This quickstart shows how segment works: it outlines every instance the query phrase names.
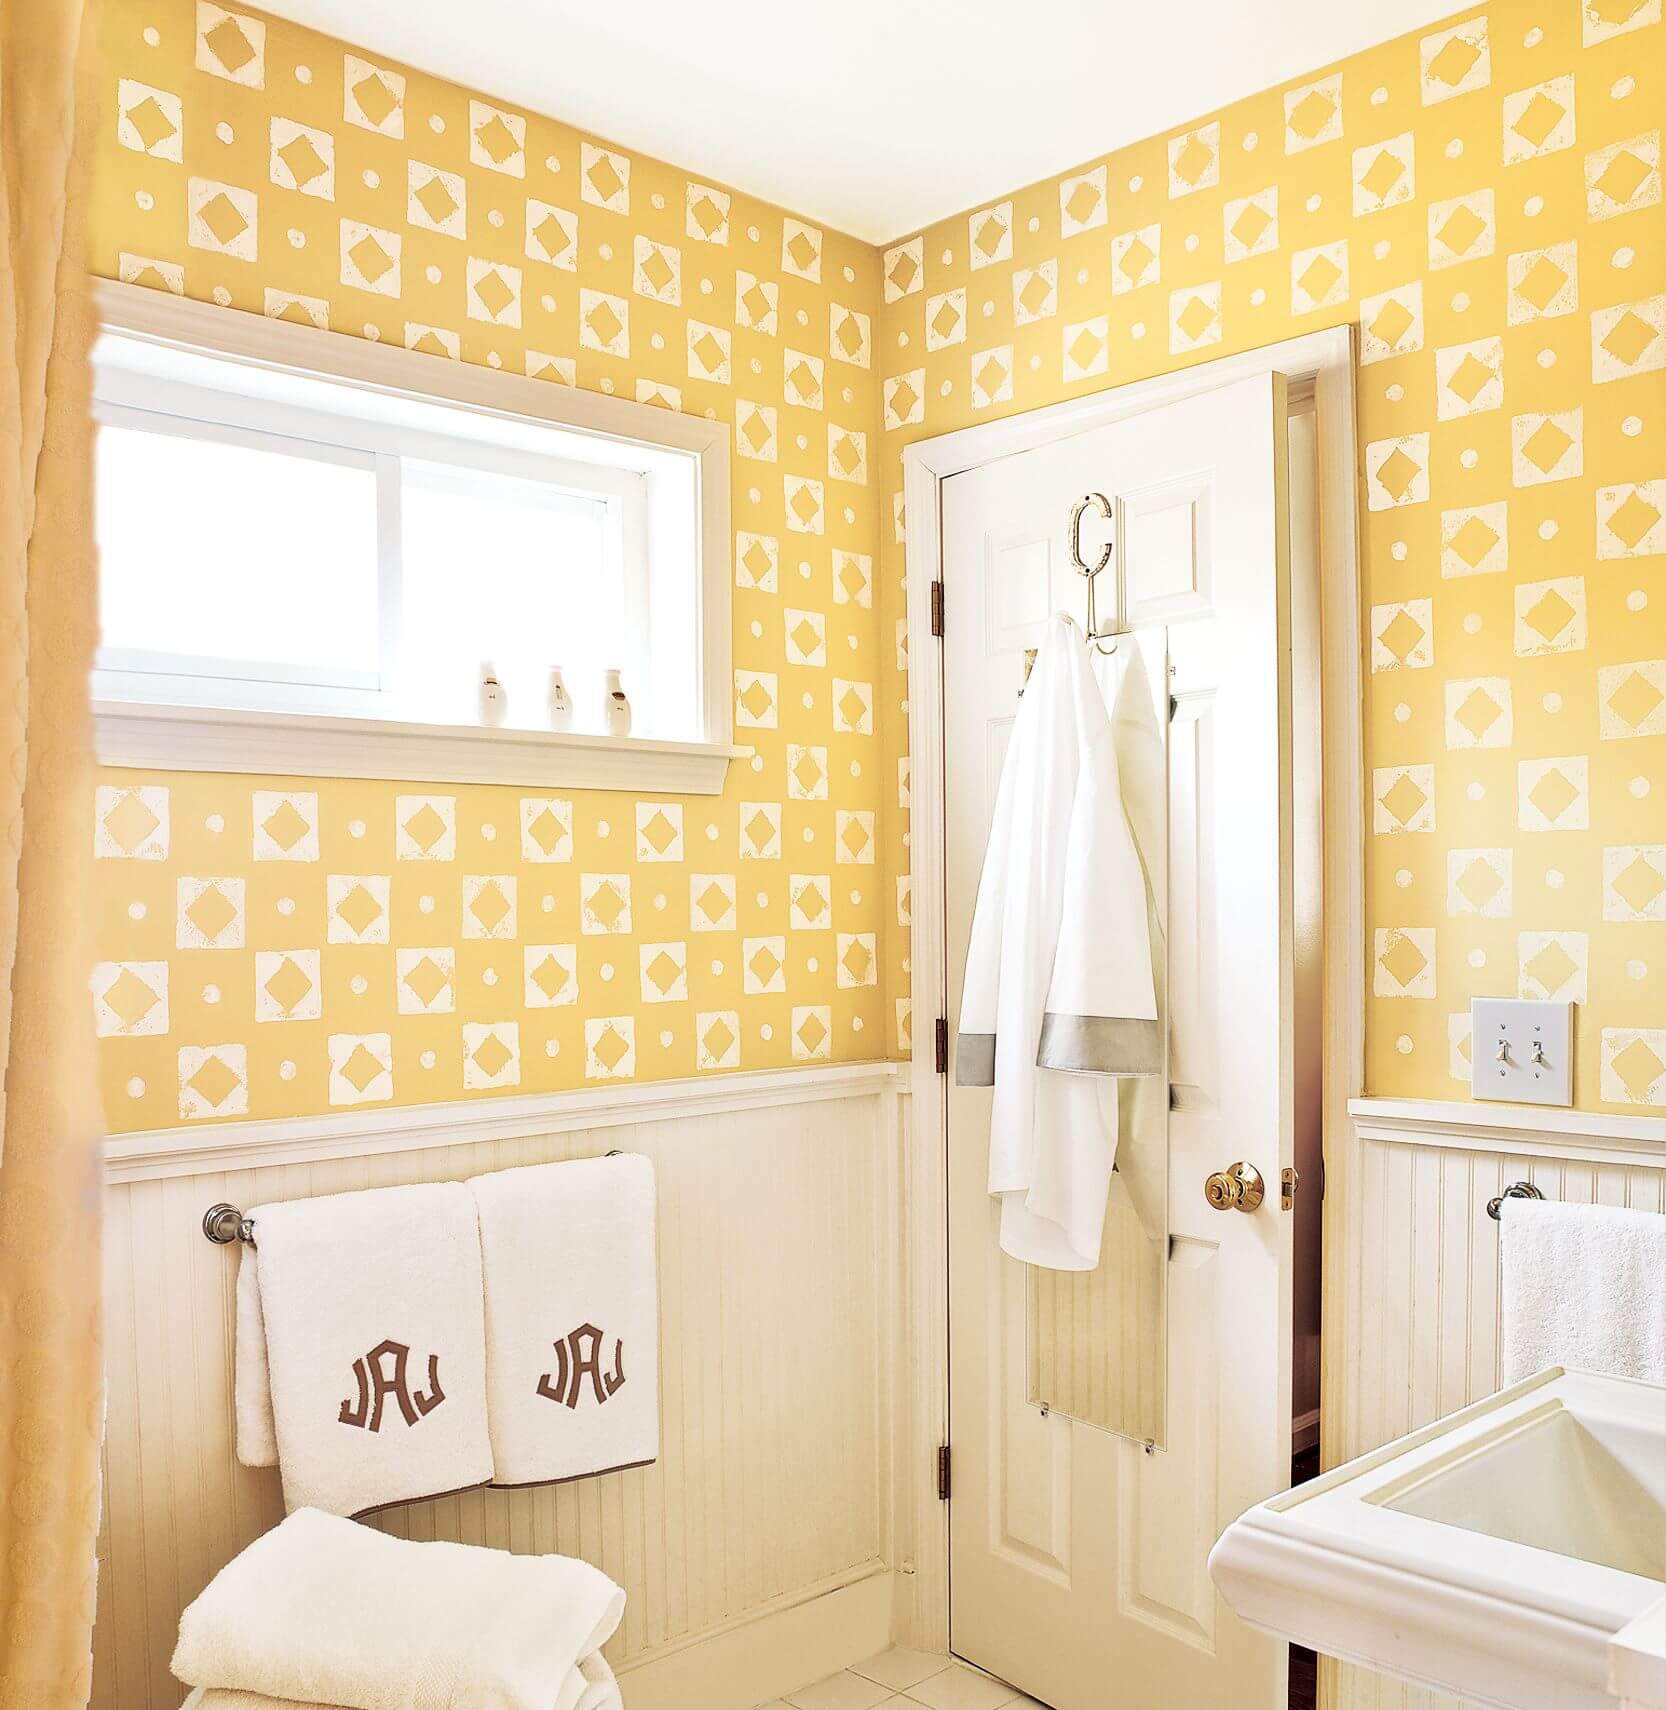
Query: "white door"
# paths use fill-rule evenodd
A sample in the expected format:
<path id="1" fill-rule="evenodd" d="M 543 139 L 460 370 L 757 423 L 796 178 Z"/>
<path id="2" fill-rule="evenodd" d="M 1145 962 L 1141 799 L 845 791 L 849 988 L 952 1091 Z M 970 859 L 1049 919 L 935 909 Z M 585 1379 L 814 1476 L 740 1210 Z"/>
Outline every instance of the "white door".
<path id="1" fill-rule="evenodd" d="M 1171 1062 L 1168 1402 L 1164 1446 L 1157 1451 L 1027 1404 L 1025 1269 L 1001 1253 L 987 1183 L 989 1090 L 950 1086 L 949 1122 L 951 1645 L 955 1652 L 1061 1710 L 1274 1710 L 1286 1695 L 1286 1647 L 1246 1628 L 1220 1603 L 1206 1572 L 1206 1555 L 1226 1523 L 1290 1482 L 1292 1217 L 1280 1210 L 1280 1170 L 1293 1162 L 1290 1054 L 1291 882 L 1280 850 L 1290 815 L 1285 397 L 1282 377 L 1266 373 L 955 475 L 943 485 L 946 885 L 950 1028 L 958 1015 L 971 916 L 1000 767 L 1028 649 L 1055 608 L 1084 619 L 1086 584 L 1069 564 L 1065 529 L 1073 502 L 1092 491 L 1113 499 L 1116 557 L 1098 579 L 1098 622 L 1132 626 L 1150 670 L 1170 666 L 1169 942 Z M 1254 1214 L 1212 1209 L 1203 1195 L 1206 1176 L 1242 1159 L 1261 1172 L 1267 1197 Z"/>

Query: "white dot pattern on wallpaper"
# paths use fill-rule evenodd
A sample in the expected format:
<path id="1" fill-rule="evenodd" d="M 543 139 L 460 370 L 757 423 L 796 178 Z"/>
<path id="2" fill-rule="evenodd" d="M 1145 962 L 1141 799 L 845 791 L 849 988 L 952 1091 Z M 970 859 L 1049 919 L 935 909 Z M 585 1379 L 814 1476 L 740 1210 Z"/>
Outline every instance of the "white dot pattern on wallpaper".
<path id="1" fill-rule="evenodd" d="M 94 1018 L 128 1103 L 162 1100 L 182 1118 L 213 1118 L 628 1079 L 642 1074 L 737 1069 L 767 1052 L 790 1064 L 830 1061 L 838 1026 L 859 1040 L 877 992 L 878 948 L 873 930 L 843 930 L 841 915 L 875 887 L 873 815 L 836 810 L 830 872 L 783 872 L 782 803 L 603 798 L 614 805 L 480 787 L 448 796 L 368 783 L 356 786 L 346 818 L 334 817 L 317 790 L 246 787 L 245 781 L 193 776 L 171 785 L 107 783 L 98 788 L 95 853 L 107 860 L 105 940 L 134 952 L 94 969 Z M 788 982 L 801 973 L 821 982 L 828 1001 L 809 1001 Z M 712 857 L 738 840 L 739 860 L 725 872 Z"/>
<path id="2" fill-rule="evenodd" d="M 883 1003 L 880 942 L 895 901 L 880 885 L 879 617 L 874 596 L 877 251 L 736 193 L 285 23 L 199 0 L 120 0 L 100 6 L 103 122 L 95 219 L 95 266 L 108 277 L 733 424 L 735 761 L 721 799 L 153 773 L 107 773 L 97 803 L 102 948 L 93 988 L 108 1119 L 118 1129 L 884 1056 L 892 1030 Z"/>
<path id="3" fill-rule="evenodd" d="M 104 886 L 105 1096 L 114 1127 L 143 1127 L 247 1100 L 252 1115 L 315 1110 L 356 1095 L 414 1102 L 496 1085 L 529 1087 L 909 1051 L 912 1026 L 901 447 L 911 440 L 1333 324 L 1358 323 L 1363 501 L 1369 1089 L 1386 1095 L 1452 1096 L 1468 1078 L 1470 995 L 1512 991 L 1579 1002 L 1576 1104 L 1622 1109 L 1666 1104 L 1666 226 L 1661 210 L 1662 0 L 1530 0 L 1465 14 L 948 220 L 881 251 L 304 30 L 198 0 L 126 0 L 101 8 L 107 111 L 95 236 L 99 271 L 154 287 L 727 419 L 734 428 L 736 722 L 758 757 L 735 768 L 721 805 L 688 799 L 679 889 L 636 852 L 631 798 L 575 796 L 566 884 L 536 889 L 551 864 L 502 858 L 521 833 L 517 793 L 458 789 L 453 877 L 421 890 L 392 786 L 317 781 L 318 882 L 281 890 L 255 803 L 262 781 L 123 775 L 101 807 L 101 847 L 129 883 Z M 254 956 L 285 995 L 322 982 L 318 1017 L 274 1024 Z M 217 950 L 196 935 L 237 906 L 248 919 L 246 948 Z M 211 882 L 221 897 L 178 926 L 184 885 Z"/>
<path id="4" fill-rule="evenodd" d="M 884 551 L 884 596 L 901 610 L 901 447 L 910 440 L 1337 323 L 1357 321 L 1364 550 L 1369 1087 L 1380 1094 L 1452 1097 L 1469 1081 L 1471 995 L 1512 994 L 1578 1004 L 1577 1103 L 1666 1106 L 1666 235 L 1660 155 L 1666 72 L 1660 0 L 1534 0 L 1474 12 L 937 225 L 883 253 L 882 461 L 893 526 Z M 886 847 L 893 875 L 907 871 L 907 850 L 895 836 Z M 894 673 L 882 686 L 893 709 L 906 691 Z"/>

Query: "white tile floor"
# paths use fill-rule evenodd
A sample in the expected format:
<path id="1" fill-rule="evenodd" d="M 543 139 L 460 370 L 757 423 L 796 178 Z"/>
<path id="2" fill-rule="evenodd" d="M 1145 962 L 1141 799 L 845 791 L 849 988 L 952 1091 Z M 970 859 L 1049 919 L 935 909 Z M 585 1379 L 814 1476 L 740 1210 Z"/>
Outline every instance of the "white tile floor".
<path id="1" fill-rule="evenodd" d="M 817 1683 L 793 1691 L 756 1710 L 1033 1710 L 1040 1710 L 1035 1701 L 998 1680 L 949 1657 L 893 1648 Z"/>

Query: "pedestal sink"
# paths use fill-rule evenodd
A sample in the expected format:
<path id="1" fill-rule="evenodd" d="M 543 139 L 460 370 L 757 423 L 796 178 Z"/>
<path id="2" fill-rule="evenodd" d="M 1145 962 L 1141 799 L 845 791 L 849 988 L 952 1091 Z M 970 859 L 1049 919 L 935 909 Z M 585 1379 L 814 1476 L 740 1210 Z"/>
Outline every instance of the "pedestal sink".
<path id="1" fill-rule="evenodd" d="M 1281 1637 L 1394 1676 L 1511 1710 L 1666 1710 L 1666 1387 L 1553 1368 L 1248 1511 L 1222 1535 L 1210 1557 L 1210 1573 L 1228 1604 L 1244 1619 Z"/>

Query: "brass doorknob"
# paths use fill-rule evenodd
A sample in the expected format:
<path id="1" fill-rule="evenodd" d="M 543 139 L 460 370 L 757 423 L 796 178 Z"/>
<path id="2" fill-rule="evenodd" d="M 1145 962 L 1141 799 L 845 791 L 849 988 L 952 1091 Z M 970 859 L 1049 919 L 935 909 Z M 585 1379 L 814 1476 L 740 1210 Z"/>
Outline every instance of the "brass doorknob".
<path id="1" fill-rule="evenodd" d="M 1265 1186 L 1260 1172 L 1249 1162 L 1239 1161 L 1208 1176 L 1205 1185 L 1205 1196 L 1212 1208 L 1221 1211 L 1236 1210 L 1247 1213 L 1255 1211 L 1264 1200 Z"/>

